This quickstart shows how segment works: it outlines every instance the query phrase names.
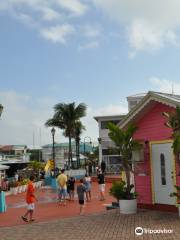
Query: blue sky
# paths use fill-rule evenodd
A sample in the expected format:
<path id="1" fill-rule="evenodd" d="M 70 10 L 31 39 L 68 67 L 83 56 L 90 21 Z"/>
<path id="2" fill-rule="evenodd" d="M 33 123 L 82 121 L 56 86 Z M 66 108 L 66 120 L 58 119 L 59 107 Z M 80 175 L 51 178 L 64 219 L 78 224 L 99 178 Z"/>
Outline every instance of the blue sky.
<path id="1" fill-rule="evenodd" d="M 5 106 L 0 127 L 0 144 L 20 144 L 25 143 L 32 146 L 32 136 L 34 131 L 36 145 L 47 143 L 51 141 L 49 130 L 44 128 L 43 124 L 53 113 L 52 109 L 53 105 L 59 102 L 85 102 L 88 107 L 88 113 L 84 121 L 87 130 L 83 136 L 91 136 L 94 141 L 98 136 L 97 124 L 92 117 L 96 115 L 118 114 L 127 112 L 126 96 L 150 90 L 171 92 L 173 83 L 175 93 L 180 93 L 179 71 L 180 49 L 179 33 L 180 23 L 180 4 L 178 0 L 170 1 L 156 0 L 133 0 L 106 0 L 0 0 L 0 81 L 1 85 L 0 94 L 0 102 Z M 59 130 L 56 142 L 65 141 Z"/>

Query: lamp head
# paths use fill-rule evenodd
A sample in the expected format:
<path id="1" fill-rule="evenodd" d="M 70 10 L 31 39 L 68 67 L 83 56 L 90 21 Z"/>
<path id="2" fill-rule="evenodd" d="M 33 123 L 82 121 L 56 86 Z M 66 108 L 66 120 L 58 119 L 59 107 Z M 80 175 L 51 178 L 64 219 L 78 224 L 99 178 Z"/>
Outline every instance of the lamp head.
<path id="1" fill-rule="evenodd" d="M 100 145 L 101 143 L 101 138 L 99 136 L 98 141 Z"/>
<path id="2" fill-rule="evenodd" d="M 54 127 L 51 129 L 52 136 L 53 135 L 54 136 L 55 135 L 55 131 L 56 131 Z"/>
<path id="3" fill-rule="evenodd" d="M 3 110 L 3 107 L 0 103 L 0 118 L 2 113 Z"/>

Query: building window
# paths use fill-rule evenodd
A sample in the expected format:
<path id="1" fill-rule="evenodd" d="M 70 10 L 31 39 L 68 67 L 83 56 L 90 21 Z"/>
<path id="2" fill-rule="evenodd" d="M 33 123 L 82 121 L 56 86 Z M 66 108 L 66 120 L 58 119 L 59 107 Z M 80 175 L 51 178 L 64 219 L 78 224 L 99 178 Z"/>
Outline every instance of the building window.
<path id="1" fill-rule="evenodd" d="M 166 185 L 166 179 L 165 164 L 165 157 L 163 153 L 161 153 L 160 156 L 160 160 L 161 174 L 161 181 L 162 185 Z"/>
<path id="2" fill-rule="evenodd" d="M 130 110 L 135 107 L 138 103 L 138 101 L 135 101 L 133 100 L 129 102 L 129 106 Z"/>
<path id="3" fill-rule="evenodd" d="M 121 157 L 119 156 L 110 156 L 109 159 L 109 163 L 112 164 L 121 164 Z"/>
<path id="4" fill-rule="evenodd" d="M 119 151 L 117 149 L 109 148 L 107 149 L 102 149 L 102 155 L 119 155 Z"/>
<path id="5" fill-rule="evenodd" d="M 107 124 L 110 122 L 116 124 L 117 124 L 121 121 L 119 120 L 111 120 L 107 121 L 101 121 L 101 129 L 107 129 Z"/>

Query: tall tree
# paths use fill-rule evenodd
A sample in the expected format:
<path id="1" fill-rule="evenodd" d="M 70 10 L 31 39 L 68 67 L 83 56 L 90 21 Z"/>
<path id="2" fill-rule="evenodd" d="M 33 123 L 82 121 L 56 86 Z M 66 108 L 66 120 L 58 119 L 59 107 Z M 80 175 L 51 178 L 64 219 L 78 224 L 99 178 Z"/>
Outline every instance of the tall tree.
<path id="1" fill-rule="evenodd" d="M 76 102 L 73 102 L 69 104 L 63 103 L 59 103 L 54 106 L 54 110 L 55 112 L 53 116 L 53 118 L 49 119 L 45 124 L 47 127 L 52 126 L 57 127 L 63 130 L 63 132 L 64 136 L 69 138 L 69 144 L 68 163 L 69 168 L 72 164 L 72 147 L 71 142 L 73 135 L 75 127 L 75 124 L 78 120 L 86 115 L 86 106 L 83 102 L 76 106 L 75 103 Z"/>
<path id="2" fill-rule="evenodd" d="M 137 127 L 133 125 L 129 125 L 126 130 L 123 130 L 121 129 L 116 125 L 112 123 L 108 123 L 107 128 L 108 126 L 109 132 L 109 136 L 113 142 L 114 142 L 117 149 L 121 158 L 122 167 L 125 172 L 126 176 L 126 181 L 127 186 L 126 190 L 127 198 L 130 199 L 132 186 L 130 182 L 130 173 L 132 170 L 132 162 L 133 164 L 132 156 L 132 152 L 141 148 L 141 144 L 138 141 L 134 140 L 133 141 L 133 136 L 136 131 L 137 131 Z"/>
<path id="3" fill-rule="evenodd" d="M 174 154 L 176 155 L 180 154 L 180 108 L 178 105 L 176 108 L 176 111 L 167 113 L 168 112 L 163 112 L 163 115 L 167 118 L 167 122 L 165 123 L 165 127 L 166 126 L 172 129 L 173 146 L 172 144 L 172 146 Z"/>
<path id="4" fill-rule="evenodd" d="M 75 125 L 73 136 L 75 140 L 76 146 L 76 155 L 77 163 L 77 167 L 79 167 L 80 163 L 80 156 L 79 152 L 80 144 L 80 137 L 83 131 L 84 129 L 85 131 L 85 126 L 83 125 L 81 121 L 77 121 L 76 120 Z"/>

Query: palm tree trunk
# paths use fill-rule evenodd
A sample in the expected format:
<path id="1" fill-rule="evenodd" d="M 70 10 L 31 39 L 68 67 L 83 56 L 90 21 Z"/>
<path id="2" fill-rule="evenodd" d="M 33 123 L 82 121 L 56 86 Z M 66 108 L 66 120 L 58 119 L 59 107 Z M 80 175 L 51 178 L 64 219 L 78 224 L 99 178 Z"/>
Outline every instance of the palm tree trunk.
<path id="1" fill-rule="evenodd" d="M 68 168 L 70 168 L 71 164 L 71 136 L 69 136 L 69 146 L 68 159 Z"/>
<path id="2" fill-rule="evenodd" d="M 70 167 L 72 167 L 72 149 L 71 138 L 71 134 L 69 137 L 69 155 L 70 163 Z"/>
<path id="3" fill-rule="evenodd" d="M 77 146 L 77 150 L 78 162 L 78 167 L 80 167 L 80 155 L 79 151 L 80 147 L 80 142 L 78 138 Z"/>
<path id="4" fill-rule="evenodd" d="M 78 160 L 78 139 L 76 137 L 75 141 L 76 145 L 76 159 L 77 169 L 79 165 Z"/>
<path id="5" fill-rule="evenodd" d="M 130 179 L 130 172 L 127 168 L 125 171 L 126 177 L 127 191 L 127 195 L 129 199 L 130 197 L 130 190 L 131 192 L 130 184 L 131 186 Z"/>

